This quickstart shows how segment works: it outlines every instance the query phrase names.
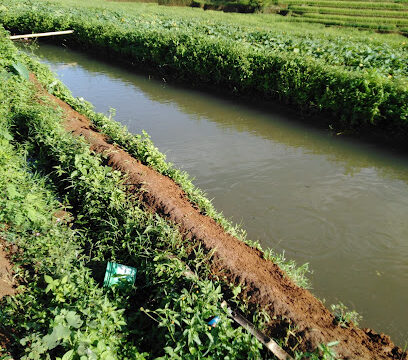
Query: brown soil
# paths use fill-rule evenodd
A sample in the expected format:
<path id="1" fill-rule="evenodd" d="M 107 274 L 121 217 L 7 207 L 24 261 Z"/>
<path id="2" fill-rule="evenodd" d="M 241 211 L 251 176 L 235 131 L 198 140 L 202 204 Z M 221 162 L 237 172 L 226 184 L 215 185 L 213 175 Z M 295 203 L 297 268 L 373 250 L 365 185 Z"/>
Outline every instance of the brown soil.
<path id="1" fill-rule="evenodd" d="M 310 292 L 295 285 L 277 265 L 263 258 L 262 253 L 225 232 L 214 220 L 200 213 L 189 201 L 186 195 L 174 181 L 147 167 L 117 146 L 109 143 L 107 137 L 97 131 L 88 119 L 54 96 L 47 94 L 52 101 L 62 108 L 64 113 L 66 130 L 87 140 L 94 152 L 103 154 L 111 167 L 128 175 L 128 181 L 138 189 L 143 187 L 142 198 L 148 208 L 180 226 L 182 232 L 186 238 L 193 238 L 203 244 L 207 250 L 215 250 L 211 265 L 214 274 L 228 276 L 228 281 L 245 285 L 244 295 L 252 304 L 258 304 L 268 311 L 272 318 L 282 319 L 280 329 L 275 320 L 270 325 L 270 333 L 275 334 L 282 330 L 282 324 L 291 323 L 296 329 L 302 340 L 297 349 L 306 351 L 317 348 L 318 344 L 339 341 L 335 349 L 339 357 L 345 359 L 408 359 L 407 354 L 393 344 L 388 336 L 374 333 L 371 329 L 360 329 L 351 325 L 349 329 L 336 325 L 333 315 Z M 46 92 L 37 83 L 38 88 L 42 93 Z"/>
<path id="2" fill-rule="evenodd" d="M 16 282 L 13 276 L 12 268 L 12 264 L 9 260 L 9 255 L 6 251 L 6 248 L 4 240 L 0 238 L 0 302 L 4 296 L 13 296 L 16 292 Z M 0 331 L 0 358 L 7 355 L 9 356 L 10 354 L 1 350 L 1 348 L 6 349 L 9 342 L 8 337 Z"/>
<path id="3" fill-rule="evenodd" d="M 60 223 L 59 222 L 66 224 L 70 224 L 73 219 L 72 215 L 68 212 L 64 210 L 57 210 L 53 215 L 53 217 L 56 223 Z"/>
<path id="4" fill-rule="evenodd" d="M 13 276 L 12 267 L 5 250 L 5 245 L 4 241 L 0 238 L 0 300 L 5 296 L 10 295 L 14 295 L 16 292 L 15 286 L 16 284 Z"/>

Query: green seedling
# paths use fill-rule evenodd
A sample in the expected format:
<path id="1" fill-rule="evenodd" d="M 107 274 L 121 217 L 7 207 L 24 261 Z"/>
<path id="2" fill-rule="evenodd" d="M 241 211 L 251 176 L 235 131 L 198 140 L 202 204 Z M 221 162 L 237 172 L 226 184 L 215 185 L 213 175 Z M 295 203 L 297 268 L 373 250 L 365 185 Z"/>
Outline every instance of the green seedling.
<path id="1" fill-rule="evenodd" d="M 348 327 L 353 323 L 357 327 L 360 320 L 361 322 L 362 316 L 357 313 L 356 311 L 352 311 L 348 310 L 347 306 L 345 305 L 341 302 L 338 303 L 340 304 L 331 305 L 331 309 L 335 318 L 337 324 L 342 327 Z"/>

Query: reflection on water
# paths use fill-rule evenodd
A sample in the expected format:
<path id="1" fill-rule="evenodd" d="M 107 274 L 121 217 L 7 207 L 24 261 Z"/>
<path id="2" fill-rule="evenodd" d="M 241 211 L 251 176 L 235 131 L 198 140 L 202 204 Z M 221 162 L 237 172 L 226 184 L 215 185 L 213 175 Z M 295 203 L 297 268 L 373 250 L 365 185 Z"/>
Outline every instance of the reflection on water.
<path id="1" fill-rule="evenodd" d="M 262 244 L 286 253 L 287 257 L 296 259 L 300 263 L 309 262 L 314 272 L 312 279 L 315 294 L 329 303 L 344 302 L 364 316 L 363 325 L 388 333 L 402 346 L 408 338 L 408 228 L 406 221 L 408 214 L 408 157 L 381 150 L 375 146 L 330 135 L 326 132 L 305 126 L 281 109 L 265 111 L 200 92 L 168 85 L 131 72 L 124 68 L 107 64 L 77 52 L 43 44 L 36 52 L 49 64 L 76 96 L 81 96 L 94 104 L 97 111 L 108 112 L 110 107 L 116 108 L 116 119 L 136 133 L 146 129 L 159 149 L 167 154 L 168 159 L 194 176 L 196 184 L 206 191 L 217 207 L 236 222 L 242 222 L 251 239 L 259 239 Z"/>

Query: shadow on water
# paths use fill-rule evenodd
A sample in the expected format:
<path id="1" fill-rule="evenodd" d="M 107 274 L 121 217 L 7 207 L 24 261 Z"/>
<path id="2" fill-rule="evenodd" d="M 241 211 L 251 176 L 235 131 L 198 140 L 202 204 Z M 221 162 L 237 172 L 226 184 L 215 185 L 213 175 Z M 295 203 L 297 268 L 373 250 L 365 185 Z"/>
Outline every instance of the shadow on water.
<path id="1" fill-rule="evenodd" d="M 365 320 L 362 324 L 387 333 L 402 346 L 408 337 L 408 327 L 406 307 L 408 300 L 408 189 L 408 155 L 399 148 L 385 147 L 374 141 L 333 134 L 322 126 L 324 119 L 314 124 L 312 119 L 305 120 L 281 105 L 261 103 L 255 100 L 249 103 L 214 92 L 201 91 L 167 83 L 130 70 L 127 66 L 111 64 L 79 52 L 50 45 L 42 45 L 35 53 L 52 68 L 76 96 L 81 96 L 94 104 L 97 111 L 108 112 L 110 105 L 117 110 L 116 119 L 127 126 L 131 132 L 138 133 L 143 129 L 148 132 L 159 149 L 167 154 L 170 161 L 196 177 L 196 184 L 213 196 L 215 206 L 237 222 L 241 221 L 250 238 L 260 240 L 263 246 L 271 247 L 302 263 L 309 262 L 314 272 L 312 279 L 315 294 L 331 303 L 342 301 L 362 314 Z"/>

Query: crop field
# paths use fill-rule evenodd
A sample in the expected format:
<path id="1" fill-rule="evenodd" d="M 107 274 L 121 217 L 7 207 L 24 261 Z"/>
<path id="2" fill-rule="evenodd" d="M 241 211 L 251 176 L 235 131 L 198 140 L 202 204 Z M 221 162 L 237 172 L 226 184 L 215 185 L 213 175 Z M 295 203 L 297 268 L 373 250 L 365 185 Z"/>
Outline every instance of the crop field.
<path id="1" fill-rule="evenodd" d="M 408 2 L 405 0 L 373 0 L 369 1 L 355 0 L 242 0 L 231 1 L 222 0 L 159 0 L 158 3 L 162 5 L 171 5 L 200 7 L 206 10 L 220 10 L 228 12 L 239 12 L 244 13 L 263 12 L 272 14 L 277 13 L 286 16 L 288 21 L 298 21 L 357 28 L 363 29 L 367 28 L 383 32 L 393 32 L 408 35 L 408 29 L 407 22 L 402 20 L 407 18 L 408 10 Z"/>
<path id="2" fill-rule="evenodd" d="M 408 2 L 405 0 L 371 0 L 367 1 L 359 0 L 248 0 L 160 0 L 156 1 L 152 1 L 162 5 L 171 5 L 200 7 L 206 10 L 220 10 L 228 12 L 239 12 L 244 13 L 263 12 L 272 14 L 277 13 L 286 16 L 288 21 L 298 21 L 348 27 L 353 27 L 363 29 L 367 28 L 383 32 L 394 32 L 408 35 L 408 27 L 407 22 L 402 20 L 407 18 L 408 14 Z"/>
<path id="3" fill-rule="evenodd" d="M 220 86 L 228 92 L 238 94 L 256 93 L 267 99 L 283 101 L 305 111 L 330 113 L 339 127 L 355 129 L 375 126 L 393 134 L 405 133 L 407 126 L 407 94 L 408 44 L 404 37 L 396 35 L 383 35 L 325 28 L 314 25 L 304 24 L 300 30 L 298 25 L 287 21 L 282 16 L 227 14 L 214 12 L 210 13 L 197 9 L 159 7 L 154 4 L 116 3 L 94 2 L 92 6 L 76 2 L 42 2 L 22 1 L 17 4 L 8 0 L 1 0 L 0 19 L 11 31 L 34 32 L 72 28 L 76 33 L 70 40 L 73 46 L 85 47 L 141 65 L 153 67 L 162 73 L 199 86 Z M 318 21 L 319 13 L 310 13 L 311 19 Z M 404 18 L 392 20 L 404 22 Z"/>
<path id="4" fill-rule="evenodd" d="M 233 321 L 233 313 L 242 314 L 294 359 L 377 358 L 408 358 L 387 336 L 358 328 L 356 315 L 345 310 L 332 314 L 308 291 L 307 264 L 300 267 L 269 249 L 263 251 L 258 243 L 247 240 L 244 231 L 224 218 L 185 173 L 173 167 L 153 144 L 146 133 L 134 135 L 112 119 L 94 112 L 91 104 L 73 96 L 48 68 L 18 50 L 7 37 L 10 33 L 40 32 L 70 29 L 75 31 L 65 44 L 120 58 L 143 67 L 155 68 L 158 73 L 200 86 L 223 86 L 227 92 L 239 95 L 258 94 L 266 99 L 283 101 L 308 111 L 329 113 L 339 117 L 338 125 L 353 128 L 378 127 L 392 133 L 404 132 L 408 129 L 407 44 L 401 36 L 370 33 L 370 38 L 354 30 L 340 31 L 307 24 L 303 29 L 278 17 L 210 14 L 198 9 L 170 9 L 151 4 L 108 3 L 97 0 L 90 5 L 80 1 L 0 0 L 0 88 L 0 240 L 7 251 L 17 285 L 17 294 L 0 299 L 0 359 L 275 359 L 250 332 Z M 137 268 L 136 283 L 104 287 L 102 281 L 108 260 Z"/>

